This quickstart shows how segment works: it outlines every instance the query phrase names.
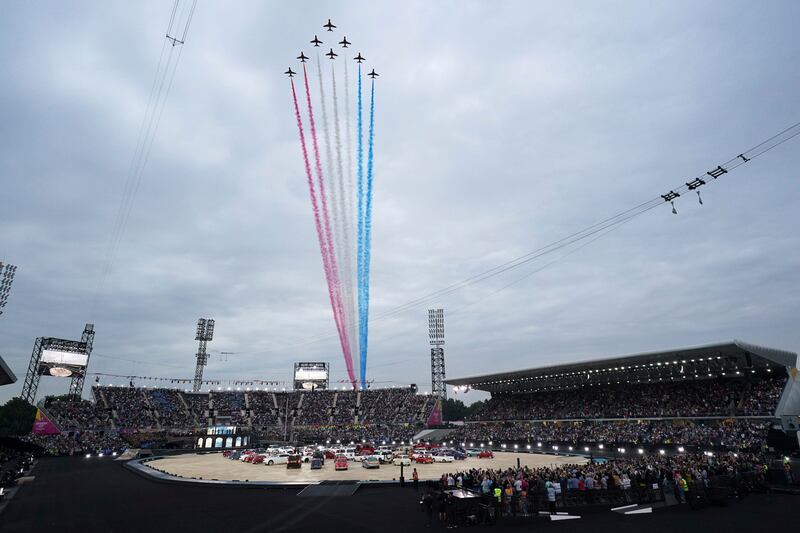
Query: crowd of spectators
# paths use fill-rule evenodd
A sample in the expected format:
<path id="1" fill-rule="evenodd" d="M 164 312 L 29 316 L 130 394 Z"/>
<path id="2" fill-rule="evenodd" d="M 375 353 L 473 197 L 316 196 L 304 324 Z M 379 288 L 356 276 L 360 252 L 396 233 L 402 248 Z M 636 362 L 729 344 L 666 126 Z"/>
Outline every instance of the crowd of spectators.
<path id="1" fill-rule="evenodd" d="M 34 461 L 34 457 L 32 453 L 7 447 L 0 447 L 0 487 L 9 487 L 13 485 L 19 477 L 23 476 L 31 467 Z"/>
<path id="2" fill-rule="evenodd" d="M 785 379 L 765 379 L 749 385 L 741 380 L 726 379 L 672 383 L 619 384 L 598 387 L 594 386 L 543 392 L 494 395 L 470 417 L 474 420 L 545 420 L 599 418 L 669 417 L 737 416 L 762 416 L 774 414 L 780 394 L 785 384 Z"/>
<path id="3" fill-rule="evenodd" d="M 333 416 L 332 420 L 335 425 L 343 425 L 352 424 L 355 418 L 358 395 L 356 391 L 349 390 L 347 391 L 340 391 L 336 393 L 336 403 L 333 409 Z"/>
<path id="4" fill-rule="evenodd" d="M 278 411 L 276 407 L 276 401 L 275 394 L 271 392 L 262 391 L 248 392 L 248 398 L 250 414 L 250 419 L 253 426 L 258 427 L 267 427 L 278 423 Z"/>
<path id="5" fill-rule="evenodd" d="M 47 397 L 44 406 L 47 412 L 62 431 L 66 431 L 85 428 L 102 429 L 112 429 L 111 413 L 109 409 L 105 408 L 99 403 L 95 403 L 84 400 L 76 401 L 61 397 Z"/>
<path id="6" fill-rule="evenodd" d="M 737 412 L 755 416 L 768 416 L 774 414 L 777 405 L 784 387 L 785 380 L 781 379 L 773 379 L 760 381 L 750 384 L 749 390 L 744 394 L 741 395 L 740 403 L 737 407 Z"/>
<path id="7" fill-rule="evenodd" d="M 234 392 L 212 392 L 210 395 L 210 401 L 214 411 L 215 417 L 221 417 L 230 418 L 229 422 L 234 425 L 249 425 L 248 417 L 245 412 L 246 404 L 245 393 L 240 391 Z"/>
<path id="8" fill-rule="evenodd" d="M 334 397 L 337 393 L 334 391 L 322 390 L 303 392 L 301 408 L 296 416 L 294 421 L 295 425 L 324 424 L 329 422 L 330 420 Z"/>
<path id="9" fill-rule="evenodd" d="M 37 435 L 31 434 L 24 436 L 21 440 L 41 447 L 45 455 L 62 456 L 90 454 L 96 454 L 102 451 L 119 452 L 128 447 L 128 442 L 116 432 L 106 431 L 85 431 L 81 432 L 64 433 L 55 435 Z"/>
<path id="10" fill-rule="evenodd" d="M 663 445 L 717 447 L 733 450 L 760 450 L 765 442 L 770 425 L 767 421 L 754 419 L 708 420 L 700 422 L 663 420 L 659 421 L 594 421 L 547 423 L 522 423 L 498 422 L 470 423 L 451 432 L 447 438 L 459 442 L 519 442 L 572 445 L 576 446 L 588 444 L 627 445 L 653 447 Z"/>
<path id="11" fill-rule="evenodd" d="M 692 503 L 690 495 L 708 488 L 716 480 L 723 480 L 735 490 L 742 490 L 745 483 L 763 483 L 765 465 L 758 455 L 729 453 L 712 457 L 699 454 L 686 454 L 675 456 L 662 456 L 656 455 L 581 465 L 565 465 L 557 467 L 492 469 L 474 469 L 442 475 L 436 487 L 442 491 L 458 488 L 470 489 L 481 494 L 492 517 L 527 515 L 543 508 L 549 508 L 551 513 L 568 501 L 584 503 L 608 501 L 611 494 L 621 495 L 626 502 L 635 501 L 652 490 L 674 493 L 678 501 Z M 439 492 L 438 502 L 430 493 L 424 497 L 423 503 L 432 517 L 435 506 L 442 520 L 452 523 L 453 517 L 448 515 L 452 508 L 444 492 Z"/>
<path id="12" fill-rule="evenodd" d="M 156 427 L 157 423 L 152 413 L 152 409 L 147 401 L 144 393 L 144 389 L 129 387 L 107 387 L 103 389 L 103 394 L 112 411 L 117 429 L 149 428 Z"/>
<path id="13" fill-rule="evenodd" d="M 171 389 L 147 389 L 145 392 L 153 408 L 160 427 L 165 428 L 179 428 L 194 427 L 195 423 L 194 417 L 188 412 L 180 394 L 177 390 Z"/>
<path id="14" fill-rule="evenodd" d="M 409 388 L 382 389 L 362 391 L 359 409 L 359 421 L 363 424 L 409 424 L 413 425 L 426 422 L 428 413 L 429 396 L 417 393 Z"/>
<path id="15" fill-rule="evenodd" d="M 209 393 L 184 393 L 183 397 L 189 407 L 191 413 L 199 424 L 201 426 L 207 425 L 208 415 L 209 417 Z"/>

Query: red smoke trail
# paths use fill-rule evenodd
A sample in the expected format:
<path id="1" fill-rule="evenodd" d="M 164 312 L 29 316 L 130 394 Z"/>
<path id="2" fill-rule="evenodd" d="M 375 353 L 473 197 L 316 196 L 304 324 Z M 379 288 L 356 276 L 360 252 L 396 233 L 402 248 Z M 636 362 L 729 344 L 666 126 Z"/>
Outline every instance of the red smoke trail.
<path id="1" fill-rule="evenodd" d="M 337 297 L 335 289 L 337 280 L 334 276 L 335 258 L 333 268 L 330 262 L 332 251 L 328 246 L 323 230 L 323 226 L 320 219 L 319 207 L 310 165 L 307 148 L 295 87 L 292 79 L 290 79 L 295 112 L 301 144 L 305 168 L 314 217 L 328 290 L 335 321 L 345 359 L 347 369 L 351 382 L 355 383 L 355 375 L 353 369 L 352 360 L 347 339 L 347 333 L 344 328 L 341 319 L 342 306 L 341 297 Z M 319 159 L 317 150 L 317 167 L 319 173 Z M 311 116 L 312 134 L 315 132 Z M 324 198 L 324 189 L 320 190 L 323 200 Z M 308 85 L 306 76 L 306 90 L 308 96 Z M 315 150 L 317 147 L 316 138 L 314 138 Z M 310 109 L 310 96 L 309 99 L 309 111 Z"/>

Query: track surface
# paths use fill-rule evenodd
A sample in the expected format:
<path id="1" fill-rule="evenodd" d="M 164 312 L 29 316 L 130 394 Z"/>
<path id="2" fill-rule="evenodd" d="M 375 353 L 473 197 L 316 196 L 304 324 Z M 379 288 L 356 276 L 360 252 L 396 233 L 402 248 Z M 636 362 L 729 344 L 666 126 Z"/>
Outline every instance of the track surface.
<path id="1" fill-rule="evenodd" d="M 350 461 L 348 471 L 335 471 L 333 461 L 328 459 L 321 470 L 311 470 L 309 464 L 303 464 L 301 469 L 287 469 L 285 464 L 268 466 L 263 464 L 251 464 L 224 458 L 221 453 L 201 454 L 189 454 L 170 456 L 145 463 L 161 470 L 184 477 L 201 477 L 205 479 L 265 481 L 284 482 L 316 482 L 324 480 L 399 480 L 400 466 L 382 465 L 376 469 L 366 469 L 357 461 Z M 539 454 L 520 454 L 508 452 L 497 452 L 494 459 L 469 458 L 451 463 L 415 464 L 404 467 L 404 477 L 410 480 L 412 471 L 416 468 L 421 480 L 431 479 L 438 480 L 443 474 L 475 468 L 505 469 L 516 465 L 518 458 L 522 465 L 527 465 L 533 468 L 553 465 L 574 464 L 585 464 L 587 460 L 581 457 L 569 457 Z"/>
<path id="2" fill-rule="evenodd" d="M 425 529 L 426 519 L 419 509 L 418 496 L 411 488 L 387 487 L 361 487 L 353 497 L 323 498 L 298 498 L 297 490 L 253 489 L 178 485 L 154 482 L 124 469 L 122 462 L 109 459 L 59 458 L 42 460 L 34 470 L 35 482 L 23 486 L 0 517 L 0 531 L 17 533 L 57 532 L 232 531 L 239 533 L 299 531 L 398 532 L 406 533 Z M 646 515 L 624 516 L 608 511 L 583 514 L 583 519 L 552 523 L 543 519 L 519 519 L 480 529 L 491 530 L 598 532 L 644 531 L 648 533 L 710 531 L 731 532 L 764 530 L 768 528 L 792 529 L 800 520 L 800 501 L 798 497 L 779 495 L 753 495 L 741 502 L 732 502 L 728 508 L 711 507 L 693 512 L 684 507 L 676 507 Z"/>

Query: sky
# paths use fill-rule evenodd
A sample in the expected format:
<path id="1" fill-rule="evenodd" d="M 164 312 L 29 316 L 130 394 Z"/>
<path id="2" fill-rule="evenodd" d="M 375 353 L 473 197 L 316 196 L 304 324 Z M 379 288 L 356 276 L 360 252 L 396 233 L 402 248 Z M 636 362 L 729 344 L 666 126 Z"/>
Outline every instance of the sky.
<path id="1" fill-rule="evenodd" d="M 347 377 L 329 305 L 285 71 L 330 18 L 381 75 L 376 84 L 375 168 L 371 308 L 374 317 L 538 248 L 674 188 L 800 120 L 797 22 L 800 3 L 787 2 L 454 2 L 211 2 L 199 0 L 158 130 L 118 250 L 107 260 L 110 241 L 173 2 L 6 2 L 0 24 L 0 102 L 0 260 L 19 266 L 6 309 L 0 318 L 0 353 L 19 380 L 0 389 L 0 402 L 19 394 L 36 336 L 79 338 L 85 322 L 95 323 L 96 338 L 88 372 L 187 379 L 193 377 L 197 344 L 193 337 L 198 316 L 217 320 L 205 378 L 290 381 L 294 361 L 330 361 L 333 385 Z M 777 348 L 800 351 L 800 263 L 798 162 L 800 136 L 703 188 L 703 206 L 691 194 L 653 210 L 580 249 L 557 254 L 371 323 L 367 377 L 378 387 L 415 383 L 430 391 L 427 307 L 445 308 L 446 375 L 455 377 L 738 339 Z M 66 393 L 68 381 L 43 377 L 38 395 Z M 102 384 L 127 384 L 127 379 L 100 378 Z"/>

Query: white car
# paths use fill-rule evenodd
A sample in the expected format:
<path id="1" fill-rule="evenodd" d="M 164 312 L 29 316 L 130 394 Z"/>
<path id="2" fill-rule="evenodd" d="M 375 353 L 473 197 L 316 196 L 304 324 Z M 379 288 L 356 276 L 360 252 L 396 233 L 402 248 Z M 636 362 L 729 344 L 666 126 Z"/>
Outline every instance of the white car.
<path id="1" fill-rule="evenodd" d="M 453 456 L 445 455 L 432 455 L 433 460 L 434 462 L 443 463 L 449 463 L 454 462 L 454 458 Z"/>
<path id="2" fill-rule="evenodd" d="M 281 454 L 269 456 L 264 458 L 263 465 L 270 466 L 276 464 L 287 464 L 288 462 L 289 454 L 281 453 Z"/>
<path id="3" fill-rule="evenodd" d="M 374 455 L 378 458 L 380 462 L 384 464 L 391 463 L 393 458 L 392 452 L 388 450 L 377 450 Z"/>
<path id="4" fill-rule="evenodd" d="M 400 466 L 402 465 L 407 466 L 411 466 L 411 460 L 408 455 L 399 455 L 395 457 L 394 456 L 393 463 L 395 466 Z"/>
<path id="5" fill-rule="evenodd" d="M 352 461 L 356 460 L 356 452 L 355 448 L 339 448 L 334 451 L 335 455 L 341 455 L 347 457 L 348 461 Z"/>

